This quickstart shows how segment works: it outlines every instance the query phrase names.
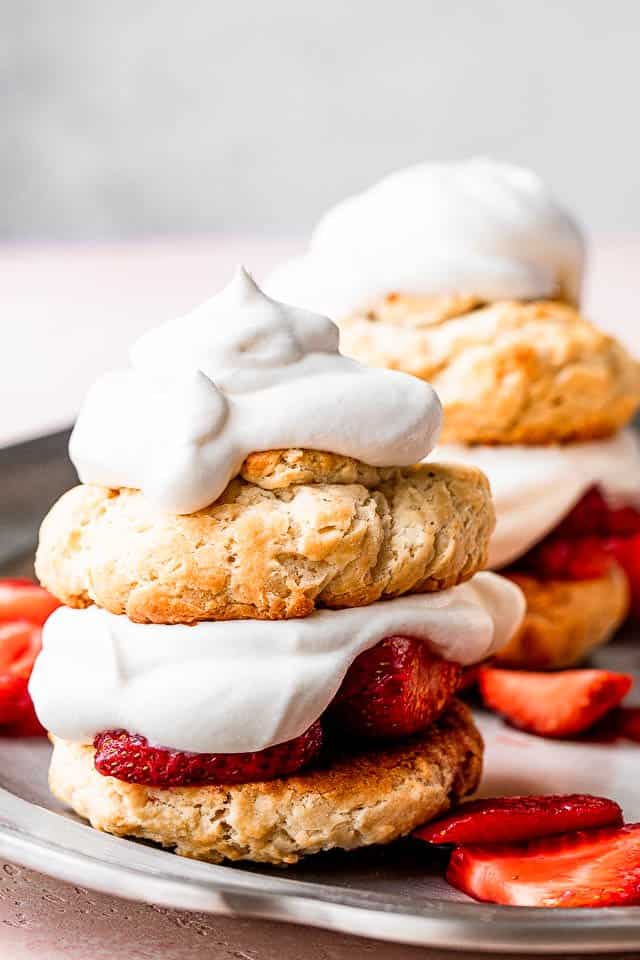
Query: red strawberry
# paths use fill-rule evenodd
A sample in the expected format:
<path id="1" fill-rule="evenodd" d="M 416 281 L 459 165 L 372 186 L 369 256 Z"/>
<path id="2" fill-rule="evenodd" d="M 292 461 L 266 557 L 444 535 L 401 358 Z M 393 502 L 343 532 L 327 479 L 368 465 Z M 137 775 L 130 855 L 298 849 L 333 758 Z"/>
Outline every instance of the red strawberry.
<path id="1" fill-rule="evenodd" d="M 128 782 L 163 787 L 172 787 L 192 785 L 244 783 L 271 779 L 292 774 L 308 764 L 319 752 L 322 742 L 321 722 L 317 721 L 300 736 L 292 740 L 257 752 L 230 754 L 188 753 L 149 746 L 145 737 L 123 731 L 108 731 L 97 735 L 93 742 L 96 750 L 94 764 L 99 773 Z"/>
<path id="2" fill-rule="evenodd" d="M 607 503 L 599 489 L 595 487 L 589 490 L 553 532 L 563 537 L 581 536 L 590 534 L 611 535 L 624 535 L 629 536 L 640 532 L 640 512 L 634 508 L 629 506 L 614 508 Z"/>
<path id="3" fill-rule="evenodd" d="M 432 654 L 424 642 L 411 637 L 389 637 L 370 649 L 360 654 L 351 666 L 335 698 L 327 712 L 327 719 L 339 730 L 354 736 L 389 738 L 406 736 L 425 728 L 437 718 L 459 687 L 462 671 L 460 665 L 446 661 Z"/>
<path id="4" fill-rule="evenodd" d="M 611 566 L 611 556 L 600 537 L 593 535 L 570 538 L 559 537 L 554 533 L 536 546 L 523 557 L 518 565 L 544 579 L 565 579 L 576 580 L 595 579 L 606 575 Z"/>
<path id="5" fill-rule="evenodd" d="M 522 846 L 477 846 L 459 847 L 453 852 L 446 877 L 450 884 L 477 900 L 508 905 L 543 907 L 594 907 L 640 905 L 640 823 L 625 826 L 578 832 L 552 838 L 539 839 Z"/>
<path id="6" fill-rule="evenodd" d="M 0 721 L 1 733 L 5 735 L 32 735 L 36 730 L 44 733 L 36 717 L 27 687 L 34 661 L 41 647 L 41 628 L 25 621 L 0 622 Z M 21 733 L 23 729 L 32 731 L 28 734 Z"/>
<path id="7" fill-rule="evenodd" d="M 608 713 L 594 731 L 597 739 L 604 742 L 610 742 L 621 738 L 640 743 L 640 707 L 620 707 Z"/>
<path id="8" fill-rule="evenodd" d="M 0 579 L 0 621 L 26 620 L 33 624 L 41 626 L 53 610 L 60 606 L 60 602 L 43 588 L 29 580 L 24 578 L 8 579 Z"/>
<path id="9" fill-rule="evenodd" d="M 466 691 L 476 687 L 478 680 L 480 671 L 482 668 L 482 664 L 474 664 L 463 668 L 461 678 L 459 689 L 461 691 Z"/>
<path id="10" fill-rule="evenodd" d="M 27 688 L 27 679 L 6 673 L 0 675 L 0 725 L 10 725 L 22 719 L 31 709 L 31 702 Z"/>
<path id="11" fill-rule="evenodd" d="M 562 537 L 570 537 L 601 533 L 606 530 L 608 507 L 598 487 L 592 487 L 578 502 L 553 532 Z"/>
<path id="12" fill-rule="evenodd" d="M 548 737 L 568 737 L 587 730 L 609 711 L 619 704 L 632 686 L 632 677 L 626 674 L 590 669 L 561 671 L 553 674 L 505 670 L 487 666 L 480 672 L 480 691 L 486 706 L 501 714 L 513 725 L 529 732 Z"/>
<path id="13" fill-rule="evenodd" d="M 609 536 L 604 541 L 605 549 L 611 554 L 624 570 L 627 576 L 631 593 L 632 608 L 636 617 L 640 617 L 640 533 L 633 536 Z"/>
<path id="14" fill-rule="evenodd" d="M 622 811 L 618 804 L 608 799 L 584 795 L 539 796 L 505 797 L 479 800 L 465 803 L 448 816 L 419 828 L 412 836 L 431 843 L 463 845 L 467 844 L 516 843 L 540 837 L 599 827 L 623 825 Z"/>

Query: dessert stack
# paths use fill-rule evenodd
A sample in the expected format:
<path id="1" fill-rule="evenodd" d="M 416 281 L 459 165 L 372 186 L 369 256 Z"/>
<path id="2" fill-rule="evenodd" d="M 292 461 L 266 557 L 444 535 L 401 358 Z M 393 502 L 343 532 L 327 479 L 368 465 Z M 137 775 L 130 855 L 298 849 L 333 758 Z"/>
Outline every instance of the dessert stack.
<path id="1" fill-rule="evenodd" d="M 442 412 L 430 385 L 400 372 L 368 369 L 338 353 L 338 330 L 327 318 L 270 300 L 241 269 L 227 289 L 192 313 L 149 332 L 132 347 L 130 368 L 103 376 L 88 394 L 69 447 L 82 483 L 62 497 L 42 524 L 36 567 L 42 583 L 65 604 L 48 619 L 30 687 L 37 713 L 54 743 L 49 782 L 54 793 L 98 829 L 157 841 L 183 855 L 207 860 L 240 859 L 286 863 L 320 850 L 389 842 L 444 811 L 478 785 L 483 746 L 468 709 L 455 699 L 464 667 L 487 659 L 510 640 L 523 615 L 520 589 L 496 574 L 482 573 L 494 520 L 488 482 L 475 467 L 421 463 L 437 441 Z"/>
<path id="2" fill-rule="evenodd" d="M 522 587 L 529 607 L 523 628 L 499 656 L 506 664 L 537 669 L 562 668 L 578 662 L 612 635 L 628 614 L 630 588 L 635 608 L 640 611 L 640 451 L 636 436 L 626 427 L 640 404 L 640 367 L 618 342 L 587 322 L 578 309 L 584 262 L 584 243 L 579 229 L 536 175 L 526 170 L 485 160 L 463 163 L 419 166 L 396 173 L 328 212 L 314 231 L 308 254 L 277 269 L 266 289 L 292 302 L 325 310 L 341 327 L 341 351 L 370 365 L 407 372 L 434 384 L 444 405 L 443 445 L 433 452 L 435 459 L 479 466 L 489 478 L 498 516 L 488 561 Z"/>

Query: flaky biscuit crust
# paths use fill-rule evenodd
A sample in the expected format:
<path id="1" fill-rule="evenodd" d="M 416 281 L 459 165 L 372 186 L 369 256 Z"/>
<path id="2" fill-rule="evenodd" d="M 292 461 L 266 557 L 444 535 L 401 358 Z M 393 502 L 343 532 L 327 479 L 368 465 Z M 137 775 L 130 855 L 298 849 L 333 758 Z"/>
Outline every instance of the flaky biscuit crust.
<path id="1" fill-rule="evenodd" d="M 291 864 L 303 856 L 332 848 L 352 849 L 373 844 L 387 844 L 447 810 L 450 805 L 474 790 L 480 780 L 483 745 L 468 708 L 456 700 L 430 730 L 401 744 L 325 758 L 321 766 L 305 774 L 259 783 L 213 787 L 157 788 L 126 783 L 97 773 L 93 763 L 93 747 L 55 738 L 50 773 L 52 793 L 98 829 L 118 835 L 138 837 L 157 842 L 183 856 L 216 862 L 226 859 Z"/>
<path id="2" fill-rule="evenodd" d="M 528 605 L 522 626 L 506 647 L 501 650 L 496 659 L 500 664 L 537 670 L 570 667 L 583 661 L 593 650 L 607 642 L 626 617 L 629 606 L 629 589 L 626 575 L 618 565 L 614 564 L 608 574 L 600 578 L 580 581 L 540 580 L 526 574 L 502 572 L 522 589 Z"/>
<path id="3" fill-rule="evenodd" d="M 281 451 L 248 458 L 242 475 L 234 480 L 215 504 L 195 514 L 177 517 L 155 509 L 140 492 L 81 485 L 64 494 L 42 524 L 35 568 L 43 585 L 68 606 L 85 607 L 93 603 L 138 622 L 174 623 L 246 618 L 279 619 L 307 616 L 317 607 L 350 608 L 409 593 L 443 590 L 467 579 L 484 566 L 495 520 L 487 480 L 478 469 L 429 463 L 402 470 L 380 470 L 328 454 L 319 455 L 302 451 Z"/>
<path id="4" fill-rule="evenodd" d="M 442 441 L 475 444 L 541 444 L 587 440 L 610 435 L 629 421 L 640 404 L 640 366 L 613 337 L 608 336 L 586 321 L 573 306 L 551 301 L 522 302 L 506 301 L 478 307 L 470 298 L 424 298 L 394 294 L 341 321 L 341 351 L 370 365 L 397 369 L 430 381 L 442 399 L 445 417 Z"/>

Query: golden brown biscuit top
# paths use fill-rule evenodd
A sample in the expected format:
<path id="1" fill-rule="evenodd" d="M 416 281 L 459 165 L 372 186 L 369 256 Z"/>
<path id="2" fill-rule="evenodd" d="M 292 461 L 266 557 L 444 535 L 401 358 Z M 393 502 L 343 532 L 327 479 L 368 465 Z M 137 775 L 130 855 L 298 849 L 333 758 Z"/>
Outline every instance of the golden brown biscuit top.
<path id="1" fill-rule="evenodd" d="M 640 367 L 619 342 L 588 323 L 572 305 L 553 301 L 504 301 L 468 309 L 469 298 L 454 296 L 440 299 L 392 294 L 341 322 L 341 349 L 347 354 L 372 365 L 398 369 L 430 381 L 440 395 L 446 415 L 442 441 L 485 444 L 541 444 L 584 440 L 611 435 L 629 421 L 640 404 Z"/>

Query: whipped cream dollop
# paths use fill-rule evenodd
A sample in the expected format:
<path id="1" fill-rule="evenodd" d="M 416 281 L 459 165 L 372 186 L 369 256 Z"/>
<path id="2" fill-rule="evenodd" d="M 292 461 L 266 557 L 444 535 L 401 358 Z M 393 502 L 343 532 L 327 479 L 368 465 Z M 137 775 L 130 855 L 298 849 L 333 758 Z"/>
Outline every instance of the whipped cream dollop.
<path id="1" fill-rule="evenodd" d="M 479 446 L 441 445 L 435 449 L 429 459 L 476 466 L 486 474 L 490 482 L 497 520 L 489 551 L 489 567 L 500 568 L 516 560 L 557 526 L 591 486 L 598 486 L 612 507 L 632 506 L 640 510 L 640 443 L 635 430 L 628 428 L 605 440 L 551 446 Z"/>
<path id="2" fill-rule="evenodd" d="M 419 637 L 437 655 L 467 665 L 481 660 L 503 647 L 520 623 L 525 604 L 518 587 L 496 574 L 480 573 L 466 583 L 439 593 L 407 596 L 353 609 L 315 612 L 307 618 L 277 622 L 245 620 L 178 625 L 138 624 L 94 606 L 81 610 L 59 607 L 44 625 L 42 650 L 36 662 L 29 687 L 39 719 L 54 735 L 73 740 L 90 741 L 100 731 L 122 728 L 145 736 L 151 744 L 195 752 L 242 752 L 258 750 L 299 736 L 325 711 L 357 655 L 391 635 Z"/>
<path id="3" fill-rule="evenodd" d="M 338 330 L 328 318 L 279 303 L 265 296 L 242 267 L 224 291 L 186 316 L 171 321 L 143 335 L 130 350 L 131 368 L 102 376 L 89 391 L 70 439 L 70 455 L 82 482 L 139 489 L 160 508 L 179 515 L 195 512 L 217 499 L 251 452 L 294 447 L 327 451 L 356 458 L 374 466 L 407 466 L 425 457 L 436 441 L 441 425 L 441 405 L 432 387 L 400 372 L 370 369 L 338 353 Z"/>
<path id="4" fill-rule="evenodd" d="M 366 191 L 341 202 L 325 214 L 313 232 L 307 254 L 282 265 L 269 278 L 264 288 L 272 295 L 340 318 L 390 292 L 427 295 L 452 294 L 474 295 L 486 301 L 559 297 L 578 302 L 584 261 L 584 246 L 580 231 L 569 215 L 560 207 L 543 181 L 529 170 L 481 158 L 461 163 L 417 165 L 390 175 Z"/>

